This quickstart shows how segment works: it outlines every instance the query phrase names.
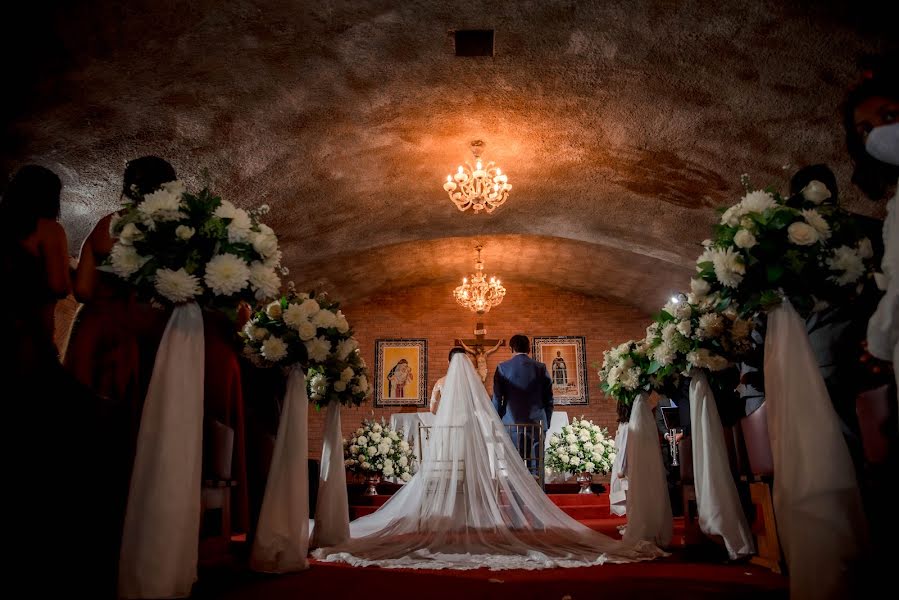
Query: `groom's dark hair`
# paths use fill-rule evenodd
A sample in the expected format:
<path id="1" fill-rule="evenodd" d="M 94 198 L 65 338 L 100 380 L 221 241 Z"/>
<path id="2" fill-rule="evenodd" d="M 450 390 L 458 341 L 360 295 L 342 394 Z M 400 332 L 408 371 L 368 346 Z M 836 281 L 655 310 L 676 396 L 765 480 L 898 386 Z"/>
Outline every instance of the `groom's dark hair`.
<path id="1" fill-rule="evenodd" d="M 455 354 L 464 354 L 465 352 L 464 348 L 458 347 L 453 347 L 449 352 L 448 357 L 448 361 L 451 362 Z"/>
<path id="2" fill-rule="evenodd" d="M 528 353 L 530 350 L 530 342 L 528 337 L 522 334 L 516 334 L 511 337 L 509 344 L 512 351 L 519 353 Z"/>

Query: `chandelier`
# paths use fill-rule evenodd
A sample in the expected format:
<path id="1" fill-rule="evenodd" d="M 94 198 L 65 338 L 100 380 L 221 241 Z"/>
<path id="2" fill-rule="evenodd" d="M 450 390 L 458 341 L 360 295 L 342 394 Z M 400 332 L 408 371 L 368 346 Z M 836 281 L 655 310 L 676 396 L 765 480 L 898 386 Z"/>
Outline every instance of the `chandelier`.
<path id="1" fill-rule="evenodd" d="M 477 271 L 470 278 L 464 278 L 461 286 L 456 287 L 453 294 L 456 301 L 462 306 L 478 314 L 483 314 L 501 303 L 506 293 L 505 289 L 499 280 L 494 277 L 490 277 L 489 282 L 483 272 L 483 263 L 481 256 L 482 245 L 475 247 L 478 255 L 475 265 Z"/>
<path id="2" fill-rule="evenodd" d="M 471 150 L 475 160 L 474 166 L 467 162 L 464 168 L 461 164 L 454 175 L 448 175 L 443 187 L 460 212 L 472 208 L 476 214 L 482 210 L 491 213 L 505 202 L 512 187 L 508 182 L 508 178 L 492 161 L 485 164 L 480 157 L 485 145 L 484 141 L 476 140 L 471 143 Z"/>

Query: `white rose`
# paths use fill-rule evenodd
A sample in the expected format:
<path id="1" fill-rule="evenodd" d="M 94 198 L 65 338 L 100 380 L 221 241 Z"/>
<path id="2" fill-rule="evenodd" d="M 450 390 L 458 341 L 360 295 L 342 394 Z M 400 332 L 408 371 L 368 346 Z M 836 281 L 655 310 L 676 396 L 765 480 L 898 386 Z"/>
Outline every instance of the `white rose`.
<path id="1" fill-rule="evenodd" d="M 259 254 L 265 258 L 271 257 L 278 249 L 278 241 L 272 229 L 266 225 L 259 224 L 260 232 L 251 232 L 250 236 L 250 240 L 254 248 Z"/>
<path id="2" fill-rule="evenodd" d="M 376 443 L 380 442 L 382 438 L 381 434 L 379 432 L 373 431 L 370 435 L 370 439 Z"/>
<path id="3" fill-rule="evenodd" d="M 383 429 L 381 425 L 376 423 L 372 426 L 372 431 L 379 433 L 383 431 Z"/>
<path id="4" fill-rule="evenodd" d="M 819 235 L 815 228 L 808 224 L 800 221 L 798 221 L 791 224 L 788 228 L 788 237 L 791 243 L 798 245 L 808 246 L 816 243 L 819 239 Z"/>
<path id="5" fill-rule="evenodd" d="M 274 319 L 279 319 L 282 315 L 282 308 L 279 300 L 271 303 L 266 306 L 265 311 L 269 318 Z"/>
<path id="6" fill-rule="evenodd" d="M 402 481 L 407 482 L 411 480 L 411 476 L 409 472 L 404 472 L 401 476 Z"/>
<path id="7" fill-rule="evenodd" d="M 593 453 L 591 457 L 593 462 L 596 463 L 600 462 L 602 459 L 602 455 L 599 453 Z"/>
<path id="8" fill-rule="evenodd" d="M 335 391 L 339 393 L 345 391 L 347 387 L 347 386 L 346 382 L 340 381 L 336 381 L 333 386 Z"/>
<path id="9" fill-rule="evenodd" d="M 315 337 L 317 330 L 315 326 L 311 322 L 304 320 L 298 324 L 297 331 L 299 336 L 301 340 L 305 342 L 310 340 Z"/>
<path id="10" fill-rule="evenodd" d="M 579 449 L 577 445 L 578 444 L 570 444 L 568 448 L 569 452 L 573 454 L 577 453 Z"/>
<path id="11" fill-rule="evenodd" d="M 831 198 L 832 194 L 825 184 L 817 180 L 811 180 L 801 191 L 803 198 L 815 204 L 820 204 L 825 200 Z"/>
<path id="12" fill-rule="evenodd" d="M 150 258 L 139 255 L 132 246 L 127 246 L 119 244 L 115 244 L 110 253 L 111 268 L 115 274 L 122 278 L 127 278 L 139 270 Z"/>
<path id="13" fill-rule="evenodd" d="M 710 284 L 706 281 L 702 279 L 697 279 L 693 278 L 690 283 L 692 293 L 696 296 L 701 298 L 708 294 L 711 288 Z"/>
<path id="14" fill-rule="evenodd" d="M 320 306 L 315 300 L 311 299 L 306 299 L 299 305 L 301 313 L 304 316 L 308 319 L 320 311 Z"/>
<path id="15" fill-rule="evenodd" d="M 143 234 L 137 226 L 133 223 L 127 223 L 123 228 L 118 237 L 119 241 L 124 245 L 131 246 L 135 240 L 139 240 L 143 238 Z"/>
<path id="16" fill-rule="evenodd" d="M 566 454 L 564 455 L 560 455 L 560 460 L 565 464 L 570 464 L 571 460 L 571 458 Z"/>
<path id="17" fill-rule="evenodd" d="M 757 244 L 757 241 L 754 235 L 749 231 L 745 229 L 741 229 L 734 235 L 734 242 L 737 247 L 746 249 L 751 248 Z"/>
<path id="18" fill-rule="evenodd" d="M 361 468 L 366 471 L 371 470 L 372 466 L 371 463 L 370 463 L 366 461 L 361 463 Z"/>
<path id="19" fill-rule="evenodd" d="M 378 448 L 375 446 L 369 446 L 366 451 L 366 454 L 371 457 L 375 456 L 378 452 Z"/>
<path id="20" fill-rule="evenodd" d="M 358 454 L 359 450 L 359 446 L 355 444 L 354 444 L 349 447 L 349 451 L 353 454 Z"/>
<path id="21" fill-rule="evenodd" d="M 392 467 L 388 466 L 385 465 L 383 469 L 383 475 L 389 477 L 393 475 L 394 474 L 394 470 Z"/>
<path id="22" fill-rule="evenodd" d="M 586 462 L 584 466 L 584 470 L 589 473 L 593 473 L 595 470 L 595 464 L 592 462 Z"/>
<path id="23" fill-rule="evenodd" d="M 573 444 L 577 442 L 577 436 L 572 433 L 571 433 L 566 436 L 566 440 L 569 444 Z"/>
<path id="24" fill-rule="evenodd" d="M 191 227 L 184 225 L 179 225 L 175 231 L 176 236 L 180 239 L 185 241 L 190 239 L 195 233 L 195 229 Z"/>
<path id="25" fill-rule="evenodd" d="M 570 460 L 570 464 L 573 466 L 577 466 L 579 465 L 581 461 L 579 460 L 581 459 L 576 456 L 572 456 Z"/>
<path id="26" fill-rule="evenodd" d="M 364 446 L 367 444 L 368 440 L 367 436 L 361 435 L 357 438 L 357 444 Z M 360 428 L 357 432 L 357 433 L 361 433 L 364 431 Z"/>
<path id="27" fill-rule="evenodd" d="M 358 435 L 360 435 L 364 433 L 364 429 L 360 427 L 361 428 L 357 428 L 356 433 Z"/>
<path id="28" fill-rule="evenodd" d="M 405 456 L 401 456 L 397 463 L 399 466 L 403 467 L 407 466 L 408 462 L 409 462 L 407 457 Z"/>
<path id="29" fill-rule="evenodd" d="M 408 442 L 404 441 L 400 441 L 400 449 L 404 452 L 410 451 L 409 450 L 410 446 L 409 446 Z"/>

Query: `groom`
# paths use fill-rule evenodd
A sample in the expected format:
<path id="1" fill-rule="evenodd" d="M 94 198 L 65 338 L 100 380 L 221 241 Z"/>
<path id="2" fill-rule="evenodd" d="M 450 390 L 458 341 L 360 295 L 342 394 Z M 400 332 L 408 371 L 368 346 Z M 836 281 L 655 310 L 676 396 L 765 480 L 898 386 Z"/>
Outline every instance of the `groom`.
<path id="1" fill-rule="evenodd" d="M 544 435 L 550 425 L 553 407 L 552 384 L 545 365 L 528 357 L 530 346 L 529 340 L 525 335 L 517 334 L 510 339 L 511 359 L 498 365 L 494 374 L 493 393 L 493 403 L 504 424 L 542 424 Z M 532 473 L 536 475 L 538 464 L 536 459 L 540 454 L 540 441 L 527 430 L 517 434 L 510 432 L 514 443 L 524 458 L 525 449 L 530 447 L 528 466 Z"/>

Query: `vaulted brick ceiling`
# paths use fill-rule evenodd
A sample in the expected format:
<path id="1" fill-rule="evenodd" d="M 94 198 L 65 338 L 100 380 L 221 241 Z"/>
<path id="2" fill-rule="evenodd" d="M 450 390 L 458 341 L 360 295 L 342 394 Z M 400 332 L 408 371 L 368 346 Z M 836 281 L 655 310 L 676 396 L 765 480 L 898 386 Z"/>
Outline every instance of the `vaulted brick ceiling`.
<path id="1" fill-rule="evenodd" d="M 879 211 L 850 188 L 837 107 L 847 87 L 857 78 L 857 58 L 891 44 L 887 19 L 858 13 L 858 2 L 799 8 L 788 2 L 554 2 L 210 1 L 68 3 L 47 11 L 41 33 L 10 19 L 21 61 L 1 159 L 4 172 L 24 162 L 39 162 L 59 172 L 65 183 L 64 221 L 75 249 L 94 221 L 115 208 L 124 161 L 151 152 L 169 158 L 190 185 L 209 183 L 243 207 L 268 203 L 294 279 L 305 285 L 323 281 L 337 295 L 357 299 L 379 290 L 436 282 L 453 283 L 471 270 L 475 240 L 484 242 L 488 272 L 499 274 L 513 293 L 515 281 L 534 281 L 623 300 L 650 311 L 687 283 L 693 258 L 715 218 L 714 208 L 738 197 L 740 173 L 748 172 L 759 183 L 783 186 L 791 171 L 804 164 L 826 161 L 836 169 L 849 208 L 869 215 Z M 486 156 L 504 168 L 514 186 L 508 203 L 492 215 L 458 213 L 441 188 L 444 176 L 469 156 L 468 143 L 476 138 L 487 142 Z M 492 58 L 455 58 L 451 29 L 496 28 L 496 55 Z"/>

